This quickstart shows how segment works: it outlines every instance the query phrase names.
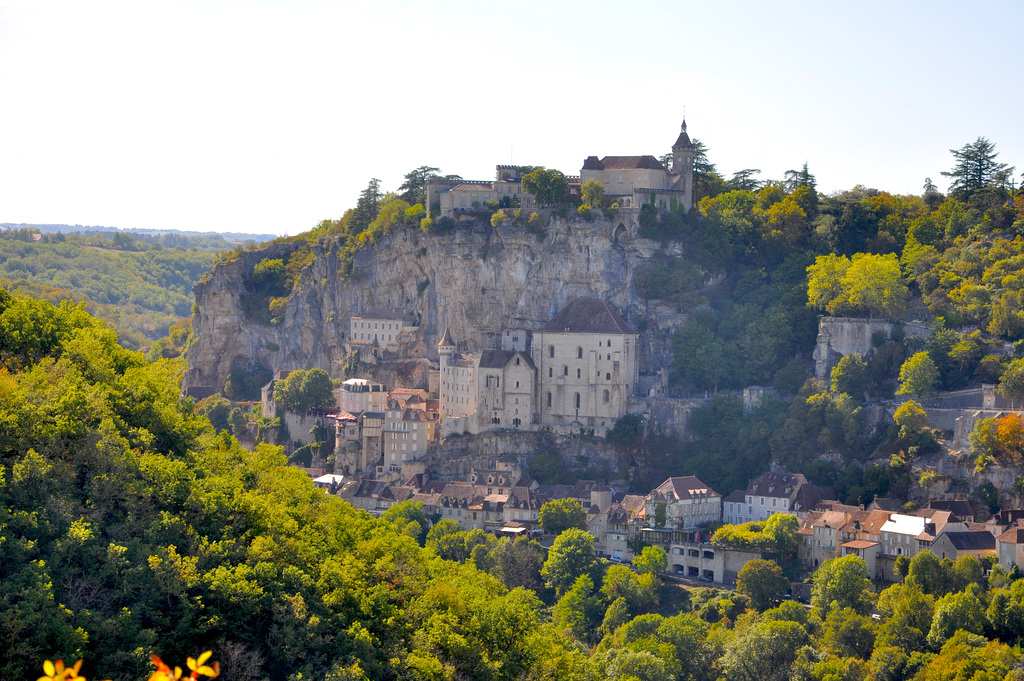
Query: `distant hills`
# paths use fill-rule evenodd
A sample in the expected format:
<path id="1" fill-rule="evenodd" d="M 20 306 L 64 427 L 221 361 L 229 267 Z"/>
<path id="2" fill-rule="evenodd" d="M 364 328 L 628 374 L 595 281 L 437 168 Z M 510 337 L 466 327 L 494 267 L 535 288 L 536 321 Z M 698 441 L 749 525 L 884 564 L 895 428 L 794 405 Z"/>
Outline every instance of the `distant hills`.
<path id="1" fill-rule="evenodd" d="M 135 228 L 123 229 L 115 227 L 94 225 L 90 226 L 85 225 L 10 223 L 0 223 L 0 231 L 10 231 L 22 229 L 37 230 L 42 233 L 61 233 L 65 234 L 99 232 L 121 232 L 130 234 L 137 239 L 146 240 L 145 236 L 156 237 L 171 234 L 187 237 L 221 237 L 226 242 L 232 245 L 238 244 L 259 243 L 271 240 L 279 235 L 267 234 L 181 230 L 173 229 L 145 229 Z"/>

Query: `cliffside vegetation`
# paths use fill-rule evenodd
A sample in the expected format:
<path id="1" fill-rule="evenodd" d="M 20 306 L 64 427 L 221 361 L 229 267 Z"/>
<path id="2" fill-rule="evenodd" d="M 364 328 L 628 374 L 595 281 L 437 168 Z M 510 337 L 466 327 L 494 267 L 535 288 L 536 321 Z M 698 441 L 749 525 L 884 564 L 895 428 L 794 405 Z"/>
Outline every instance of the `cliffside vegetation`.
<path id="1" fill-rule="evenodd" d="M 108 321 L 117 332 L 122 343 L 136 349 L 145 349 L 155 340 L 173 333 L 171 327 L 184 321 L 191 315 L 193 301 L 191 288 L 214 262 L 214 247 L 226 248 L 229 244 L 222 239 L 192 238 L 175 234 L 151 241 L 140 240 L 124 232 L 94 232 L 81 234 L 41 233 L 33 229 L 23 228 L 0 233 L 0 279 L 8 288 L 56 302 L 69 299 L 85 303 L 90 312 Z M 174 341 L 163 344 L 158 352 L 169 353 L 175 348 Z"/>
<path id="2" fill-rule="evenodd" d="M 877 596 L 878 620 L 868 616 L 875 602 L 863 563 L 853 555 L 825 563 L 815 575 L 812 610 L 784 599 L 770 561 L 743 572 L 740 593 L 703 589 L 687 592 L 660 579 L 669 561 L 660 549 L 645 547 L 632 570 L 597 559 L 589 533 L 565 528 L 549 551 L 526 539 L 504 540 L 442 520 L 430 528 L 420 506 L 400 503 L 376 520 L 318 489 L 272 445 L 246 450 L 177 395 L 180 360 L 145 361 L 141 354 L 119 347 L 114 333 L 78 306 L 34 300 L 0 292 L 0 678 L 25 678 L 46 659 L 85 660 L 93 678 L 144 678 L 150 651 L 172 660 L 212 648 L 225 678 L 346 679 L 708 679 L 905 679 L 1016 678 L 1024 581 L 971 557 L 942 562 L 927 552 L 901 564 L 906 580 Z M 767 522 L 772 549 L 785 553 L 787 532 Z"/>

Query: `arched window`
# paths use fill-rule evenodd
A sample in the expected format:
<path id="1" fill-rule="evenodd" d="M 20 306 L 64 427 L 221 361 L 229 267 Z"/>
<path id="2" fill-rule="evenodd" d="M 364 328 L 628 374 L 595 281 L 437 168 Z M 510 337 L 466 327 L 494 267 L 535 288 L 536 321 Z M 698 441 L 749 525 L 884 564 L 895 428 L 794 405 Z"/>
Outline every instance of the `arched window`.
<path id="1" fill-rule="evenodd" d="M 546 405 L 549 409 L 552 405 L 552 394 L 549 392 L 547 392 L 546 397 Z"/>
<path id="2" fill-rule="evenodd" d="M 552 358 L 554 357 L 555 351 L 553 344 L 552 346 L 549 346 L 549 357 Z"/>
<path id="3" fill-rule="evenodd" d="M 611 347 L 611 339 L 608 339 L 607 342 L 607 346 L 610 347 Z"/>
<path id="4" fill-rule="evenodd" d="M 579 368 L 577 368 L 576 373 L 577 379 L 581 378 L 581 369 Z"/>
<path id="5" fill-rule="evenodd" d="M 518 388 L 520 388 L 520 381 L 517 380 L 515 383 L 515 387 Z"/>
<path id="6" fill-rule="evenodd" d="M 553 368 L 551 367 L 549 367 L 549 378 L 552 377 L 553 377 Z"/>
<path id="7" fill-rule="evenodd" d="M 577 357 L 578 359 L 582 359 L 583 355 L 583 351 L 582 347 L 578 347 L 577 350 Z"/>
<path id="8" fill-rule="evenodd" d="M 610 372 L 606 372 L 606 380 L 610 380 Z"/>
<path id="9" fill-rule="evenodd" d="M 564 365 L 563 368 L 563 376 L 568 376 L 568 367 Z"/>
<path id="10" fill-rule="evenodd" d="M 575 393 L 575 408 L 578 409 L 580 408 L 581 399 L 579 393 Z"/>
<path id="11" fill-rule="evenodd" d="M 606 388 L 603 392 L 603 402 L 605 403 L 609 403 L 610 399 L 610 394 L 609 392 Z"/>
<path id="12" fill-rule="evenodd" d="M 518 367 L 520 364 L 520 359 L 517 355 L 515 362 L 515 363 Z"/>

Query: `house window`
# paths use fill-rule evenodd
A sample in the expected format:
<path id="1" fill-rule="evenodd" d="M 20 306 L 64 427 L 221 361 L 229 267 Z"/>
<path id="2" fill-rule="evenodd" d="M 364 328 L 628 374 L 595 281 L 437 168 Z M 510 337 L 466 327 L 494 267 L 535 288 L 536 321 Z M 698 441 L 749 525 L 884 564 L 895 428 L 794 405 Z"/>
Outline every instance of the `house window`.
<path id="1" fill-rule="evenodd" d="M 610 380 L 610 372 L 606 372 L 606 380 Z"/>
<path id="2" fill-rule="evenodd" d="M 552 377 L 553 377 L 553 368 L 549 367 L 549 378 Z"/>
<path id="3" fill-rule="evenodd" d="M 549 392 L 547 392 L 546 401 L 546 405 L 549 409 L 552 405 L 552 394 Z"/>
<path id="4" fill-rule="evenodd" d="M 563 366 L 563 376 L 568 376 L 568 368 L 567 366 Z"/>
<path id="5" fill-rule="evenodd" d="M 579 393 L 575 393 L 575 408 L 578 409 L 580 408 L 580 395 Z"/>
<path id="6" fill-rule="evenodd" d="M 520 387 L 520 381 L 516 381 L 515 383 L 515 387 L 518 388 Z"/>
<path id="7" fill-rule="evenodd" d="M 553 345 L 551 346 L 549 346 L 549 357 L 552 358 L 554 357 L 555 350 Z"/>
<path id="8" fill-rule="evenodd" d="M 582 347 L 578 347 L 577 350 L 577 357 L 578 359 L 582 359 L 583 355 L 583 351 Z"/>
<path id="9" fill-rule="evenodd" d="M 581 369 L 579 368 L 577 368 L 576 373 L 577 379 L 581 378 Z"/>
<path id="10" fill-rule="evenodd" d="M 603 402 L 605 403 L 609 403 L 610 399 L 610 394 L 609 392 L 606 388 L 603 392 Z"/>

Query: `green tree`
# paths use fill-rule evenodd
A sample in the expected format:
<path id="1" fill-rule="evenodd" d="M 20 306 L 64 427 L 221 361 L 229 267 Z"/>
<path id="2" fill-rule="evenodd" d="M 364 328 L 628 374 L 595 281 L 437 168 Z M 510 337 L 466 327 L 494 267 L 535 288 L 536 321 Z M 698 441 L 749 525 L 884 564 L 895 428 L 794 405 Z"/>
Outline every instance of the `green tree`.
<path id="1" fill-rule="evenodd" d="M 795 622 L 787 621 L 773 621 L 754 624 L 739 632 L 735 636 L 726 646 L 724 655 L 720 659 L 720 664 L 725 670 L 725 676 L 728 681 L 784 681 L 789 678 L 791 666 L 796 659 L 798 650 L 810 641 L 805 629 Z"/>
<path id="2" fill-rule="evenodd" d="M 659 575 L 665 572 L 667 565 L 667 556 L 663 548 L 655 546 L 645 546 L 639 555 L 634 558 L 633 563 L 634 568 L 641 574 Z"/>
<path id="3" fill-rule="evenodd" d="M 584 204 L 589 205 L 594 208 L 600 208 L 603 203 L 605 195 L 605 190 L 603 185 L 597 180 L 589 180 L 581 185 L 581 195 Z"/>
<path id="4" fill-rule="evenodd" d="M 975 589 L 970 588 L 964 591 L 949 594 L 940 599 L 936 605 L 934 618 L 927 638 L 929 645 L 936 649 L 940 648 L 955 632 L 961 630 L 975 634 L 984 634 L 986 626 L 986 610 Z"/>
<path id="5" fill-rule="evenodd" d="M 857 400 L 861 400 L 869 385 L 868 366 L 859 353 L 852 353 L 841 358 L 831 373 L 831 392 L 849 394 Z"/>
<path id="6" fill-rule="evenodd" d="M 808 304 L 814 307 L 823 308 L 831 314 L 880 314 L 894 316 L 905 310 L 908 293 L 907 285 L 902 276 L 898 259 L 894 254 L 877 255 L 857 252 L 851 259 L 833 254 L 817 257 L 814 264 L 808 267 Z"/>
<path id="7" fill-rule="evenodd" d="M 589 575 L 583 574 L 576 579 L 571 588 L 560 597 L 552 611 L 553 618 L 560 628 L 570 630 L 575 637 L 581 641 L 591 641 L 595 639 L 604 614 L 603 604 L 600 594 L 595 591 L 594 583 Z"/>
<path id="8" fill-rule="evenodd" d="M 984 137 L 978 137 L 975 142 L 966 144 L 962 148 L 949 150 L 957 164 L 948 172 L 942 172 L 943 176 L 951 178 L 949 194 L 958 200 L 966 201 L 976 192 L 992 185 L 996 179 L 1004 176 L 1008 172 L 1014 170 L 1005 163 L 998 163 L 996 159 L 995 144 Z"/>
<path id="9" fill-rule="evenodd" d="M 901 367 L 899 376 L 900 386 L 896 394 L 903 395 L 907 394 L 917 396 L 926 394 L 934 389 L 938 380 L 938 369 L 928 352 L 918 352 L 906 360 Z"/>
<path id="10" fill-rule="evenodd" d="M 1024 359 L 1014 359 L 1009 365 L 1004 372 L 999 381 L 998 391 L 1000 395 L 1016 404 L 1024 403 Z"/>
<path id="11" fill-rule="evenodd" d="M 356 205 L 346 223 L 347 231 L 351 234 L 358 234 L 366 230 L 377 216 L 383 194 L 380 188 L 380 179 L 373 178 L 369 182 L 367 188 L 362 191 Z"/>
<path id="12" fill-rule="evenodd" d="M 538 519 L 541 525 L 546 532 L 554 534 L 560 534 L 569 528 L 586 529 L 587 512 L 577 500 L 569 498 L 551 500 L 543 504 L 539 512 Z"/>
<path id="13" fill-rule="evenodd" d="M 320 368 L 293 371 L 285 378 L 278 381 L 274 387 L 274 400 L 285 409 L 298 413 L 305 413 L 312 410 L 327 409 L 333 407 L 336 403 L 331 380 L 327 373 Z"/>
<path id="14" fill-rule="evenodd" d="M 762 611 L 783 599 L 789 588 L 789 584 L 779 566 L 774 561 L 757 559 L 747 562 L 737 575 L 737 591 L 747 596 L 755 608 Z"/>
<path id="15" fill-rule="evenodd" d="M 835 608 L 850 608 L 861 614 L 866 614 L 871 610 L 872 600 L 871 583 L 866 563 L 858 556 L 850 555 L 827 560 L 813 574 L 812 605 L 823 619 Z"/>
<path id="16" fill-rule="evenodd" d="M 522 185 L 523 191 L 534 195 L 540 205 L 552 205 L 564 203 L 568 192 L 568 183 L 565 177 L 561 172 L 556 170 L 538 169 L 522 177 Z"/>
<path id="17" fill-rule="evenodd" d="M 924 593 L 919 584 L 911 581 L 889 587 L 880 594 L 877 607 L 884 620 L 878 632 L 876 646 L 893 647 L 911 652 L 925 650 L 927 635 L 931 627 L 935 603 L 934 596 Z"/>
<path id="18" fill-rule="evenodd" d="M 439 168 L 427 166 L 421 166 L 405 174 L 403 184 L 398 188 L 399 197 L 410 205 L 420 204 L 425 206 L 426 202 L 426 181 L 431 178 L 438 177 Z"/>
<path id="19" fill-rule="evenodd" d="M 929 551 L 919 551 L 910 561 L 907 577 L 907 583 L 919 585 L 924 593 L 940 596 L 947 592 L 947 576 L 939 559 L 935 554 Z"/>
<path id="20" fill-rule="evenodd" d="M 826 646 L 838 656 L 843 658 L 854 657 L 866 660 L 871 657 L 875 641 L 875 627 L 871 618 L 865 615 L 857 613 L 848 608 L 831 610 L 825 622 L 823 638 Z"/>
<path id="21" fill-rule="evenodd" d="M 549 551 L 541 572 L 547 586 L 553 589 L 560 595 L 574 584 L 580 576 L 590 575 L 592 579 L 599 567 L 593 545 L 594 537 L 582 529 L 570 528 L 558 535 Z"/>

